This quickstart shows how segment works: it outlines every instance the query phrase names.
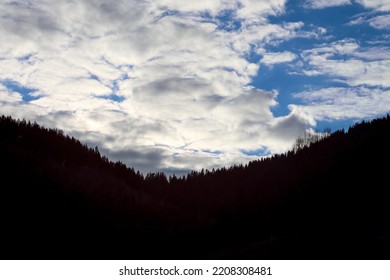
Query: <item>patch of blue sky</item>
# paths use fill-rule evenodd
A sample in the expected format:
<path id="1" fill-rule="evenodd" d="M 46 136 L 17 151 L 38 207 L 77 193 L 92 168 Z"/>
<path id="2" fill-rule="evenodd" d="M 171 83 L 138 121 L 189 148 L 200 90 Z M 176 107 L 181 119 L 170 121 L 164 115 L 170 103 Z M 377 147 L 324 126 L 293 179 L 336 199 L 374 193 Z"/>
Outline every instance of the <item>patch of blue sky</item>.
<path id="1" fill-rule="evenodd" d="M 1 84 L 7 88 L 10 91 L 19 93 L 22 97 L 22 99 L 24 102 L 28 102 L 39 99 L 41 97 L 39 96 L 35 96 L 33 93 L 37 91 L 36 89 L 28 87 L 26 87 L 16 82 L 8 80 L 3 80 L 5 81 L 1 81 Z"/>
<path id="2" fill-rule="evenodd" d="M 237 19 L 235 15 L 235 11 L 233 10 L 226 10 L 216 16 L 215 19 L 217 20 L 218 24 L 218 28 L 219 30 L 232 31 L 236 31 L 240 29 L 242 25 L 240 20 Z"/>
<path id="3" fill-rule="evenodd" d="M 209 14 L 211 13 L 207 11 L 202 12 L 200 18 L 201 18 L 200 22 L 212 23 L 216 25 L 217 26 L 217 30 L 220 30 L 230 32 L 234 32 L 240 30 L 242 26 L 242 24 L 241 20 L 237 19 L 236 15 L 236 11 L 228 9 L 229 10 L 224 10 L 219 13 L 216 15 Z"/>
<path id="4" fill-rule="evenodd" d="M 245 54 L 245 59 L 250 62 L 253 63 L 258 63 L 262 56 L 256 53 L 254 49 L 251 50 L 251 51 Z"/>
<path id="5" fill-rule="evenodd" d="M 363 118 L 356 119 L 358 118 L 350 118 L 338 120 L 323 120 L 317 121 L 317 126 L 316 124 L 315 130 L 318 132 L 323 132 L 325 128 L 326 129 L 331 129 L 331 132 L 335 132 L 335 131 L 344 129 L 344 131 L 346 131 L 353 125 L 357 123 L 359 123 L 363 121 L 368 121 L 372 120 L 376 118 L 375 116 L 371 117 L 367 117 Z"/>
<path id="6" fill-rule="evenodd" d="M 277 98 L 278 105 L 272 108 L 273 115 L 277 117 L 288 115 L 290 111 L 287 106 L 290 104 L 296 104 L 299 100 L 293 99 L 293 94 L 304 91 L 319 89 L 325 86 L 330 87 L 334 87 L 344 85 L 344 84 L 334 80 L 332 81 L 329 77 L 323 76 L 306 76 L 302 74 L 290 74 L 295 69 L 285 63 L 281 63 L 270 66 L 262 65 L 257 76 L 252 81 L 251 85 L 256 88 L 263 89 L 268 91 L 277 90 L 279 94 Z"/>
<path id="7" fill-rule="evenodd" d="M 317 126 L 316 124 L 315 130 L 318 132 L 324 132 L 325 129 L 330 129 L 332 133 L 333 132 L 344 129 L 345 131 L 351 126 L 356 123 L 361 121 L 361 119 L 357 119 L 349 118 L 351 119 L 333 120 L 323 120 L 317 121 Z"/>
<path id="8" fill-rule="evenodd" d="M 124 100 L 126 98 L 121 97 L 119 93 L 120 89 L 120 85 L 119 83 L 123 81 L 128 79 L 129 78 L 127 73 L 125 73 L 118 79 L 113 81 L 111 88 L 113 92 L 113 95 L 117 96 L 117 100 L 114 100 L 120 102 Z"/>
<path id="9" fill-rule="evenodd" d="M 166 17 L 173 16 L 178 14 L 178 11 L 172 10 L 167 10 L 165 11 L 161 14 L 157 16 L 154 20 L 156 22 Z"/>
<path id="10" fill-rule="evenodd" d="M 90 74 L 90 78 L 92 79 L 100 82 L 100 78 L 96 75 L 92 73 L 88 73 Z"/>
<path id="11" fill-rule="evenodd" d="M 26 61 L 30 61 L 28 60 L 34 55 L 32 54 L 26 54 L 28 55 L 24 55 L 18 58 L 18 61 L 22 62 Z"/>
<path id="12" fill-rule="evenodd" d="M 113 81 L 111 88 L 112 89 L 114 93 L 117 93 L 118 92 L 120 88 L 119 83 L 120 82 L 126 79 L 127 78 L 127 74 L 118 79 Z"/>
<path id="13" fill-rule="evenodd" d="M 200 151 L 203 151 L 201 152 L 209 153 L 217 155 L 223 154 L 223 152 L 218 150 L 211 150 L 205 149 Z"/>
<path id="14" fill-rule="evenodd" d="M 272 155 L 271 154 L 266 148 L 262 147 L 259 148 L 254 150 L 241 150 L 239 151 L 245 155 L 250 156 L 257 156 L 261 157 L 266 156 Z"/>
<path id="15" fill-rule="evenodd" d="M 297 5 L 295 1 L 290 1 L 287 5 L 286 14 L 279 16 L 270 18 L 270 23 L 280 24 L 286 22 L 295 22 L 302 21 L 305 25 L 303 30 L 310 31 L 317 27 L 325 28 L 327 32 L 317 38 L 307 39 L 301 38 L 287 41 L 277 46 L 278 49 L 286 49 L 300 51 L 312 48 L 323 43 L 329 43 L 329 40 L 334 41 L 353 38 L 363 47 L 374 38 L 379 38 L 383 35 L 384 31 L 373 28 L 367 22 L 351 25 L 351 21 L 359 14 L 366 12 L 368 11 L 358 4 L 320 9 L 305 9 Z"/>
<path id="16" fill-rule="evenodd" d="M 305 25 L 313 25 L 317 26 L 328 27 L 332 29 L 332 31 L 341 31 L 337 26 L 343 25 L 349 23 L 352 18 L 358 14 L 368 11 L 360 5 L 355 4 L 353 5 L 348 5 L 333 7 L 322 9 L 306 9 L 302 6 L 302 2 L 298 1 L 288 1 L 286 7 L 286 13 L 281 15 L 268 17 L 271 23 L 279 24 L 285 22 L 297 22 L 301 21 L 305 23 Z"/>
<path id="17" fill-rule="evenodd" d="M 305 9 L 297 5 L 295 0 L 287 3 L 287 13 L 278 17 L 271 17 L 269 21 L 276 23 L 300 21 L 304 22 L 306 30 L 315 26 L 324 28 L 328 31 L 324 38 L 327 39 L 326 35 L 331 35 L 332 41 L 341 40 L 347 38 L 353 38 L 362 46 L 364 46 L 373 39 L 382 37 L 385 31 L 383 30 L 376 29 L 369 25 L 369 22 L 366 20 L 359 24 L 350 24 L 357 16 L 366 14 L 370 12 L 370 10 L 366 9 L 362 6 L 357 4 L 326 8 L 324 9 Z M 285 42 L 287 45 L 289 42 Z"/>
<path id="18" fill-rule="evenodd" d="M 128 79 L 128 75 L 127 74 L 123 74 L 120 78 L 113 81 L 110 87 L 112 91 L 112 93 L 107 95 L 98 96 L 98 98 L 110 100 L 117 102 L 123 102 L 126 98 L 124 97 L 119 93 L 120 89 L 119 83 L 124 80 Z M 96 80 L 100 82 L 100 81 L 99 77 L 94 74 L 90 73 L 90 78 Z"/>
<path id="19" fill-rule="evenodd" d="M 125 99 L 125 97 L 112 93 L 112 94 L 100 96 L 98 96 L 98 98 L 110 100 L 117 102 L 123 102 Z"/>

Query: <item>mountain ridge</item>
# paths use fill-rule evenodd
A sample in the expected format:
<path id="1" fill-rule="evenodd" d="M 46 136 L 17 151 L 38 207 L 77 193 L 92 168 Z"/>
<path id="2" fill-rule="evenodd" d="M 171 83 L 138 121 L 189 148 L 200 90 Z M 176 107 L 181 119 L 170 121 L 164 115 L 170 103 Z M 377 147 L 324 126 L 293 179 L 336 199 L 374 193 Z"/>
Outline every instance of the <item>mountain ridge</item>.
<path id="1" fill-rule="evenodd" d="M 167 177 L 162 173 L 150 173 L 145 176 L 120 162 L 115 163 L 100 154 L 98 148 L 89 148 L 73 137 L 65 136 L 59 129 L 47 129 L 33 123 L 2 116 L 0 120 L 0 144 L 2 188 L 1 216 L 4 226 L 5 240 L 10 240 L 14 247 L 2 249 L 1 258 L 13 259 L 38 258 L 136 259 L 219 258 L 329 259 L 352 258 L 366 259 L 389 258 L 390 225 L 386 218 L 390 211 L 386 199 L 390 193 L 386 184 L 386 167 L 380 163 L 390 156 L 388 147 L 390 131 L 390 116 L 355 125 L 347 131 L 335 131 L 329 137 L 304 148 L 241 165 L 209 171 L 191 172 L 185 177 Z"/>

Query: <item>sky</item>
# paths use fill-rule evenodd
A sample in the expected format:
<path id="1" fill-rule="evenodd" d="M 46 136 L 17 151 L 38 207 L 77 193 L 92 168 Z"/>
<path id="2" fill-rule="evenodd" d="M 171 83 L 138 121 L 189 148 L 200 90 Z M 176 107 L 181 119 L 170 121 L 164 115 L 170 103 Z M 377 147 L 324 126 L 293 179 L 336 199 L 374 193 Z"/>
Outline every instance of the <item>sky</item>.
<path id="1" fill-rule="evenodd" d="M 33 121 L 50 128 L 57 128 L 93 147 L 98 146 L 100 151 L 114 161 L 119 160 L 145 173 L 159 171 L 180 174 L 190 170 L 209 169 L 239 164 L 291 149 L 295 139 L 308 130 L 321 131 L 326 128 L 337 130 L 362 120 L 383 116 L 390 112 L 390 0 L 199 0 L 195 1 L 179 0 L 0 0 L 0 114 Z"/>

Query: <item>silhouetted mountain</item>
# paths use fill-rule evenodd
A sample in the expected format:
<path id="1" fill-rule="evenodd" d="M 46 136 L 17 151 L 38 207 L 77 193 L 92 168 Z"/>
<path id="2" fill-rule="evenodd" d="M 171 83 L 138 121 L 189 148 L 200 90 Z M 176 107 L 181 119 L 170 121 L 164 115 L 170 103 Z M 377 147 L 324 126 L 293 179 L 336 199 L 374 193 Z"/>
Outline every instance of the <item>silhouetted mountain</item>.
<path id="1" fill-rule="evenodd" d="M 354 125 L 347 132 L 337 131 L 325 139 L 298 150 L 237 166 L 210 171 L 192 172 L 184 177 L 166 176 L 162 173 L 150 173 L 145 176 L 119 162 L 114 163 L 101 156 L 97 148 L 90 148 L 57 130 L 43 128 L 37 124 L 2 116 L 0 120 L 0 171 L 1 179 L 0 210 L 2 245 L 0 256 L 4 259 L 167 259 L 193 258 L 246 259 L 377 259 L 390 259 L 390 212 L 388 175 L 390 116 Z"/>

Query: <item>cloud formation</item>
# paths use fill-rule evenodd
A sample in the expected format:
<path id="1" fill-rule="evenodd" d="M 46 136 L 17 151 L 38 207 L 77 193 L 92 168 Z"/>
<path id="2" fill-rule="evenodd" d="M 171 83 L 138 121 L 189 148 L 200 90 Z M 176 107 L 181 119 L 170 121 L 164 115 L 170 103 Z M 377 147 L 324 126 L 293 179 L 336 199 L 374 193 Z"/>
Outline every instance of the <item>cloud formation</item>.
<path id="1" fill-rule="evenodd" d="M 289 147 L 294 139 L 310 125 L 310 121 L 303 118 L 292 118 L 296 125 L 293 129 L 288 128 L 288 136 L 282 139 L 275 135 L 275 130 L 282 134 L 286 129 L 271 112 L 271 108 L 276 105 L 276 93 L 253 88 L 249 84 L 259 70 L 259 64 L 244 58 L 250 53 L 269 44 L 274 44 L 294 37 L 301 24 L 288 23 L 281 25 L 268 23 L 267 16 L 283 14 L 286 1 L 175 1 L 171 0 L 153 1 L 65 1 L 49 3 L 45 1 L 23 1 L 1 2 L 0 7 L 0 35 L 1 79 L 17 83 L 23 87 L 36 89 L 39 94 L 36 100 L 23 102 L 21 92 L 14 92 L 3 86 L 1 90 L 2 113 L 38 121 L 44 125 L 58 127 L 92 145 L 99 145 L 106 154 L 143 170 L 186 169 L 221 166 L 251 160 L 254 156 L 246 155 L 241 150 L 255 150 L 263 147 L 270 152 L 280 152 Z M 292 54 L 284 53 L 278 55 L 280 62 L 293 60 Z M 271 63 L 271 58 L 265 58 L 264 63 Z M 223 21 L 219 20 L 221 16 L 229 17 Z"/>
<path id="2" fill-rule="evenodd" d="M 390 74 L 390 68 L 389 49 L 385 47 L 380 49 L 373 47 L 361 48 L 355 40 L 349 39 L 338 41 L 303 52 L 303 59 L 307 65 L 303 71 L 306 75 L 310 76 L 327 75 L 334 78 L 335 80 L 340 81 L 352 86 L 361 86 L 359 85 L 373 86 L 390 87 L 390 83 L 387 78 Z"/>
<path id="3" fill-rule="evenodd" d="M 367 25 L 373 28 L 380 30 L 386 30 L 390 29 L 390 14 L 379 14 L 378 16 L 378 13 L 367 12 L 367 13 L 360 14 L 360 15 L 350 21 L 348 25 L 354 26 L 352 25 Z"/>
<path id="4" fill-rule="evenodd" d="M 296 96 L 305 104 L 289 106 L 291 112 L 275 116 L 272 110 L 278 106 L 278 99 L 282 93 L 275 89 L 266 90 L 252 86 L 253 80 L 273 65 L 286 63 L 293 65 L 306 77 L 328 76 L 360 90 L 348 93 L 351 98 L 368 86 L 388 88 L 389 61 L 388 48 L 373 46 L 364 48 L 354 39 L 336 40 L 332 43 L 305 49 L 301 53 L 276 47 L 297 38 L 304 40 L 318 40 L 326 35 L 327 29 L 295 20 L 274 20 L 286 14 L 286 0 L 181 1 L 175 0 L 148 1 L 130 0 L 31 1 L 19 0 L 0 2 L 0 113 L 37 121 L 43 125 L 59 128 L 93 146 L 98 145 L 101 151 L 114 160 L 120 160 L 143 171 L 174 170 L 185 170 L 226 166 L 255 159 L 262 154 L 282 152 L 291 147 L 297 137 L 324 117 L 310 109 L 309 93 Z M 376 13 L 368 24 L 384 31 L 387 27 L 387 16 Z M 351 3 L 340 1 L 306 1 L 312 8 L 322 8 Z M 387 2 L 373 1 L 358 1 L 365 7 L 386 12 Z M 315 104 L 322 107 L 324 100 L 318 99 Z M 387 91 L 383 90 L 380 96 L 386 98 Z M 328 117 L 338 117 L 330 112 Z"/>
<path id="5" fill-rule="evenodd" d="M 259 61 L 262 63 L 268 65 L 276 64 L 281 63 L 290 62 L 295 60 L 296 59 L 296 55 L 294 53 L 287 51 L 283 51 L 285 52 L 275 53 L 268 53 L 264 54 L 262 59 Z"/>
<path id="6" fill-rule="evenodd" d="M 340 87 L 336 88 L 326 88 L 317 90 L 302 92 L 295 95 L 296 98 L 303 100 L 305 104 L 301 105 L 290 105 L 291 109 L 301 111 L 312 116 L 317 120 L 333 120 L 354 119 L 371 118 L 380 116 L 389 112 L 390 104 L 390 90 L 374 89 L 361 86 L 362 87 L 350 88 L 344 88 Z"/>
<path id="7" fill-rule="evenodd" d="M 382 12 L 390 11 L 390 3 L 386 0 L 306 0 L 303 5 L 305 8 L 310 9 L 321 9 L 325 8 L 341 6 L 346 5 L 351 5 L 356 2 L 365 8 L 372 9 Z"/>
<path id="8" fill-rule="evenodd" d="M 377 29 L 390 29 L 390 14 L 386 14 L 388 15 L 383 15 L 377 16 L 369 20 L 369 25 Z"/>
<path id="9" fill-rule="evenodd" d="M 389 1 L 385 0 L 357 0 L 355 1 L 362 5 L 366 8 L 369 8 L 374 9 L 380 11 L 390 11 L 390 5 Z"/>
<path id="10" fill-rule="evenodd" d="M 344 39 L 327 44 L 324 44 L 312 49 L 306 50 L 302 53 L 303 62 L 301 66 L 304 75 L 309 76 L 326 76 L 332 79 L 334 82 L 344 84 L 344 87 L 326 87 L 318 89 L 312 89 L 297 93 L 293 96 L 303 104 L 298 105 L 290 105 L 289 109 L 301 111 L 311 116 L 316 120 L 338 120 L 371 118 L 389 113 L 390 109 L 390 83 L 387 78 L 390 74 L 390 48 L 382 45 L 378 46 L 373 42 L 373 46 L 368 46 L 362 47 L 355 39 Z"/>
<path id="11" fill-rule="evenodd" d="M 348 5 L 352 4 L 351 1 L 352 0 L 308 0 L 304 3 L 304 7 L 306 8 L 313 9 L 321 9 L 326 8 L 339 6 L 344 5 Z"/>

